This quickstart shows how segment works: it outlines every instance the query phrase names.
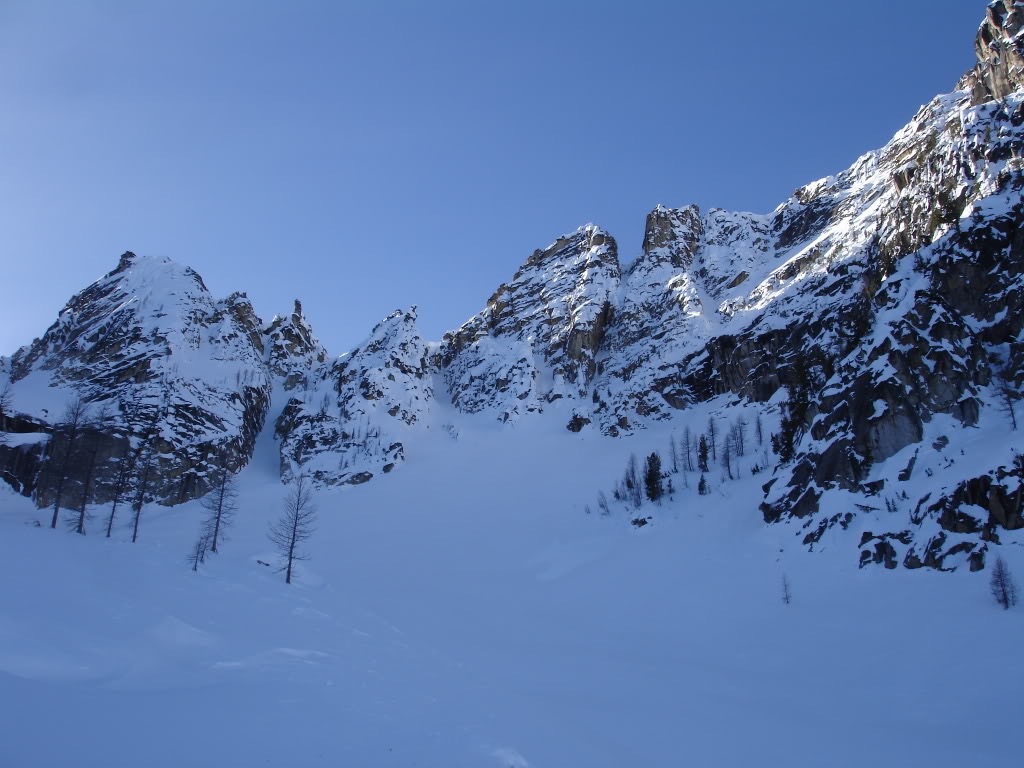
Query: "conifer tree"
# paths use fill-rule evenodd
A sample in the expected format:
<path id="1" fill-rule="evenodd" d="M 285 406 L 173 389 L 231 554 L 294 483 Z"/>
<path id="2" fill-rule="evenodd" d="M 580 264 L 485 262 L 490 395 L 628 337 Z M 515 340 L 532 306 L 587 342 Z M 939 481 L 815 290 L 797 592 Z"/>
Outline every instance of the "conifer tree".
<path id="1" fill-rule="evenodd" d="M 644 481 L 646 496 L 651 501 L 657 502 L 663 495 L 663 489 L 661 473 L 661 460 L 658 452 L 653 452 L 647 457 L 644 477 Z"/>
<path id="2" fill-rule="evenodd" d="M 236 479 L 227 467 L 224 457 L 220 457 L 218 467 L 215 472 L 213 485 L 209 493 L 200 501 L 209 514 L 203 524 L 204 535 L 208 542 L 209 552 L 218 553 L 218 544 L 222 543 L 238 509 Z"/>
<path id="3" fill-rule="evenodd" d="M 140 473 L 132 506 L 133 515 L 131 543 L 136 543 L 138 537 L 142 512 L 148 491 L 152 473 L 154 458 L 151 448 L 146 448 L 143 454 Z"/>
<path id="4" fill-rule="evenodd" d="M 788 390 L 788 398 L 783 404 L 779 433 L 772 435 L 771 441 L 773 450 L 777 454 L 782 465 L 790 463 L 795 456 L 798 443 L 806 427 L 807 414 L 810 406 L 810 377 L 805 363 L 798 359 L 794 364 L 796 382 Z"/>
<path id="5" fill-rule="evenodd" d="M 1017 601 L 1017 586 L 1002 556 L 996 558 L 990 581 L 990 586 L 992 594 L 997 603 L 1006 610 L 1016 605 Z"/>
<path id="6" fill-rule="evenodd" d="M 84 535 L 86 531 L 86 523 L 92 517 L 88 512 L 88 504 L 99 453 L 101 440 L 99 432 L 92 434 L 88 441 L 87 456 L 81 498 L 78 513 L 73 519 L 73 528 L 76 533 Z"/>
<path id="7" fill-rule="evenodd" d="M 643 494 L 637 461 L 635 454 L 631 454 L 624 474 L 623 481 L 624 488 L 626 492 L 626 496 L 635 508 L 639 508 L 642 504 Z"/>
<path id="8" fill-rule="evenodd" d="M 66 483 L 71 466 L 71 458 L 80 438 L 88 417 L 88 406 L 81 397 L 75 397 L 66 407 L 63 419 L 57 428 L 57 433 L 64 439 L 64 446 L 54 470 L 57 481 L 55 492 L 53 513 L 51 523 L 51 528 L 56 528 Z"/>
<path id="9" fill-rule="evenodd" d="M 113 490 L 111 507 L 108 517 L 106 529 L 106 537 L 110 539 L 118 506 L 124 499 L 133 470 L 132 451 L 130 445 L 126 445 L 124 450 L 118 461 L 118 469 Z"/>
<path id="10" fill-rule="evenodd" d="M 315 529 L 317 512 L 312 493 L 312 487 L 304 475 L 300 475 L 295 481 L 293 489 L 287 497 L 283 516 L 271 526 L 268 538 L 277 548 L 281 558 L 281 566 L 279 570 L 286 574 L 286 583 L 290 585 L 293 575 L 294 563 L 308 558 L 302 549 L 302 544 L 310 538 Z"/>
<path id="11" fill-rule="evenodd" d="M 8 441 L 7 435 L 8 425 L 8 419 L 12 405 L 13 398 L 10 383 L 5 383 L 0 389 L 0 445 L 5 445 Z"/>
<path id="12" fill-rule="evenodd" d="M 741 414 L 732 426 L 733 446 L 736 456 L 741 457 L 745 455 L 746 450 L 747 422 Z"/>
<path id="13" fill-rule="evenodd" d="M 684 447 L 685 467 L 688 472 L 694 471 L 692 456 L 692 434 L 689 426 L 687 425 L 684 429 L 683 441 Z"/>
<path id="14" fill-rule="evenodd" d="M 209 541 L 205 533 L 201 533 L 197 539 L 189 556 L 188 561 L 191 565 L 193 571 L 198 571 L 199 565 L 204 563 Z"/>
<path id="15" fill-rule="evenodd" d="M 1012 429 L 1017 431 L 1017 421 L 1015 411 L 1015 402 L 1019 399 L 1020 395 L 1008 372 L 1004 371 L 998 375 L 998 379 L 996 383 L 996 390 L 998 395 L 1001 408 L 1010 420 Z"/>
<path id="16" fill-rule="evenodd" d="M 709 416 L 708 421 L 708 428 L 707 435 L 709 439 L 708 444 L 710 448 L 712 461 L 713 460 L 717 462 L 718 458 L 717 453 L 717 424 L 713 416 Z"/>

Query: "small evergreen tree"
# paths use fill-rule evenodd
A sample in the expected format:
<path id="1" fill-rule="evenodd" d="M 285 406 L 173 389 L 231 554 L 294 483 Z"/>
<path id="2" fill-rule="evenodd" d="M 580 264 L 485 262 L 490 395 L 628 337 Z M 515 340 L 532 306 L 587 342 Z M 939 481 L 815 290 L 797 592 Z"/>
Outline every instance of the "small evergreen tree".
<path id="1" fill-rule="evenodd" d="M 661 468 L 661 460 L 658 452 L 653 452 L 647 457 L 644 478 L 644 482 L 646 495 L 649 500 L 655 502 L 659 501 L 664 492 L 662 483 Z"/>
<path id="2" fill-rule="evenodd" d="M 697 462 L 699 471 L 705 473 L 709 471 L 708 458 L 709 460 L 709 447 L 705 436 L 701 435 L 698 442 L 697 455 Z"/>
<path id="3" fill-rule="evenodd" d="M 997 603 L 1006 610 L 1016 605 L 1017 601 L 1017 586 L 1002 556 L 996 558 L 990 581 L 990 586 L 992 594 Z"/>
<path id="4" fill-rule="evenodd" d="M 771 441 L 773 450 L 777 454 L 782 465 L 790 463 L 795 456 L 798 443 L 806 427 L 807 414 L 810 406 L 810 377 L 805 363 L 801 359 L 794 363 L 796 383 L 788 388 L 788 398 L 783 404 L 779 433 L 772 435 Z"/>
<path id="5" fill-rule="evenodd" d="M 699 479 L 698 486 L 698 492 L 701 496 L 710 494 L 710 489 L 707 482 L 704 474 L 702 473 Z"/>
<path id="6" fill-rule="evenodd" d="M 631 502 L 635 508 L 639 508 L 642 504 L 643 492 L 641 485 L 636 455 L 631 453 L 623 479 L 626 496 Z"/>

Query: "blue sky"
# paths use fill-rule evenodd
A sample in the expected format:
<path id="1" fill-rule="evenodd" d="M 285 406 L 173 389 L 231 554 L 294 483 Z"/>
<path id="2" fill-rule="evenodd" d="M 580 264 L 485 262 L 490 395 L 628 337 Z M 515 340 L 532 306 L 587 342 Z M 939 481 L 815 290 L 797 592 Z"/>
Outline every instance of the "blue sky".
<path id="1" fill-rule="evenodd" d="M 513 2 L 228 2 L 151 2 L 4 0 L 0 6 L 0 225 L 4 292 L 0 352 L 6 354 L 43 332 L 71 294 L 114 267 L 121 251 L 165 255 L 196 268 L 218 296 L 244 289 L 266 320 L 300 298 L 317 333 L 335 355 L 356 344 L 392 309 L 418 303 L 423 331 L 434 340 L 472 315 L 535 249 L 590 221 L 615 235 L 624 261 L 638 252 L 646 213 L 658 203 L 769 212 L 799 185 L 842 169 L 863 152 L 881 145 L 933 95 L 949 91 L 973 61 L 973 38 L 986 3 L 962 0 L 923 3 L 859 2 Z"/>

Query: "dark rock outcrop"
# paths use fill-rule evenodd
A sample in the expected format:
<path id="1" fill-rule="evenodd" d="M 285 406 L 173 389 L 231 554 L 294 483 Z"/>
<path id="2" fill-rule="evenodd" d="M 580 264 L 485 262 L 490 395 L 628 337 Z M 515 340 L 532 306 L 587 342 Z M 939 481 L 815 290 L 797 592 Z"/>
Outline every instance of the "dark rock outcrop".
<path id="1" fill-rule="evenodd" d="M 969 90 L 975 105 L 998 99 L 1003 99 L 1024 85 L 1024 26 L 1024 5 L 1014 0 L 997 0 L 989 4 L 986 17 L 978 31 L 975 47 L 978 62 L 974 69 L 967 73 L 958 85 L 958 90 Z"/>
<path id="2" fill-rule="evenodd" d="M 151 456 L 147 488 L 149 496 L 163 503 L 178 503 L 206 493 L 206 477 L 215 462 L 237 470 L 249 460 L 269 405 L 270 380 L 262 360 L 260 323 L 243 293 L 221 302 L 213 300 L 198 274 L 169 260 L 124 253 L 117 268 L 72 298 L 43 337 L 5 361 L 11 386 L 13 409 L 51 435 L 49 452 L 28 450 L 35 461 L 21 460 L 9 466 L 10 482 L 24 492 L 28 488 L 42 507 L 50 503 L 59 474 L 66 474 L 72 485 L 84 470 L 77 460 L 58 472 L 52 458 L 60 452 L 62 414 L 67 403 L 79 397 L 88 405 L 87 440 L 98 454 L 97 472 L 90 485 L 90 496 L 97 502 L 109 499 L 116 481 L 119 456 L 144 450 Z"/>

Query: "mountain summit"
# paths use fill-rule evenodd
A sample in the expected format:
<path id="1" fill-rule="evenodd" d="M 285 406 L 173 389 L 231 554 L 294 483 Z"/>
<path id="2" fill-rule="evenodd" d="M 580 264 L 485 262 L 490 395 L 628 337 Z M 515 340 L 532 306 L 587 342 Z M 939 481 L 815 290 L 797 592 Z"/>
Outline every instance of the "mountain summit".
<path id="1" fill-rule="evenodd" d="M 626 436 L 657 426 L 686 427 L 686 451 L 692 449 L 689 411 L 699 405 L 724 423 L 755 419 L 772 427 L 776 452 L 756 465 L 765 478 L 760 511 L 767 523 L 790 522 L 811 549 L 832 536 L 853 538 L 862 565 L 980 569 L 1005 532 L 1024 528 L 1015 405 L 1024 377 L 1022 262 L 1024 256 L 1024 3 L 1002 0 L 990 4 L 976 40 L 977 63 L 951 93 L 934 98 L 885 146 L 862 156 L 848 169 L 805 185 L 768 215 L 658 206 L 648 215 L 641 254 L 623 270 L 614 237 L 590 224 L 534 252 L 473 318 L 434 343 L 421 337 L 414 308 L 390 314 L 355 350 L 331 360 L 296 304 L 293 313 L 263 325 L 242 293 L 217 302 L 195 272 L 166 260 L 124 255 L 116 269 L 74 297 L 44 336 L 0 363 L 0 374 L 9 384 L 8 429 L 25 436 L 0 449 L 6 480 L 46 506 L 69 472 L 55 472 L 54 459 L 69 440 L 61 413 L 68 402 L 81 397 L 95 414 L 87 429 L 99 442 L 100 469 L 88 493 L 99 502 L 114 496 L 120 458 L 144 450 L 154 457 L 149 497 L 168 505 L 204 494 L 214 464 L 238 468 L 248 462 L 265 419 L 272 420 L 285 481 L 304 473 L 320 486 L 362 484 L 398 468 L 423 430 L 440 427 L 457 439 L 459 418 L 511 427 L 526 420 L 546 420 L 594 441 Z M 712 452 L 734 450 L 708 426 Z M 974 435 L 984 435 L 984 452 L 968 454 Z"/>

